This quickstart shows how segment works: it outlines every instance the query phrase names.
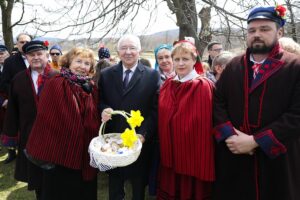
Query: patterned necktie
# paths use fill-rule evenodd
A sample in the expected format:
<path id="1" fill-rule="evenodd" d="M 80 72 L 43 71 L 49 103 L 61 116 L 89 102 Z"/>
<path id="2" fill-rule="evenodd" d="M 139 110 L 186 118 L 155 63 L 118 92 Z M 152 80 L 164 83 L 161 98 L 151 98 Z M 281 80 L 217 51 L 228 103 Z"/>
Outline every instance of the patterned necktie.
<path id="1" fill-rule="evenodd" d="M 123 81 L 123 86 L 124 90 L 128 85 L 129 81 L 129 75 L 131 72 L 130 68 L 129 70 L 128 68 L 125 72 L 125 77 Z"/>
<path id="2" fill-rule="evenodd" d="M 39 74 L 36 82 L 37 84 L 37 95 L 39 95 L 43 84 L 43 75 L 41 74 Z"/>
<path id="3" fill-rule="evenodd" d="M 252 66 L 253 72 L 253 77 L 255 80 L 255 78 L 259 72 L 259 70 L 262 64 L 258 63 L 257 63 Z"/>

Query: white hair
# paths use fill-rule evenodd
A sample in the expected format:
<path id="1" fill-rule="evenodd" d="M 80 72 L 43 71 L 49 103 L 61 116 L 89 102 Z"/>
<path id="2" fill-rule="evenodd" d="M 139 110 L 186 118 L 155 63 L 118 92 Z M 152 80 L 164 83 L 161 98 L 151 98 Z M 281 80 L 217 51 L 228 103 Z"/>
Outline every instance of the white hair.
<path id="1" fill-rule="evenodd" d="M 123 36 L 119 39 L 117 46 L 117 50 L 120 50 L 121 43 L 126 40 L 129 40 L 133 42 L 133 44 L 137 49 L 139 52 L 141 49 L 141 45 L 139 37 L 136 36 L 131 34 L 127 34 Z"/>
<path id="2" fill-rule="evenodd" d="M 213 68 L 217 65 L 225 65 L 229 62 L 231 61 L 231 60 L 234 56 L 234 54 L 230 52 L 226 51 L 224 51 L 222 52 L 215 57 L 212 62 L 212 68 Z"/>

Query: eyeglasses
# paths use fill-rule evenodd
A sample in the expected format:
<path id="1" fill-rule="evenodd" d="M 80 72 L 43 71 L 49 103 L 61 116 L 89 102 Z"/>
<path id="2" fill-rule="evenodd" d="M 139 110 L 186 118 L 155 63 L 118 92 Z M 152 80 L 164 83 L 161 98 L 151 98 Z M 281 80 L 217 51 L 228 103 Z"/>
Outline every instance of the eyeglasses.
<path id="1" fill-rule="evenodd" d="M 59 56 L 61 54 L 59 53 L 50 53 L 50 55 L 55 56 Z"/>
<path id="2" fill-rule="evenodd" d="M 219 52 L 220 52 L 224 49 L 220 48 L 218 49 L 212 49 L 212 51 Z"/>
<path id="3" fill-rule="evenodd" d="M 120 51 L 124 52 L 128 50 L 132 52 L 133 52 L 137 51 L 137 47 L 132 47 L 134 46 L 130 47 L 127 47 L 123 46 L 125 47 L 120 47 L 119 51 Z"/>

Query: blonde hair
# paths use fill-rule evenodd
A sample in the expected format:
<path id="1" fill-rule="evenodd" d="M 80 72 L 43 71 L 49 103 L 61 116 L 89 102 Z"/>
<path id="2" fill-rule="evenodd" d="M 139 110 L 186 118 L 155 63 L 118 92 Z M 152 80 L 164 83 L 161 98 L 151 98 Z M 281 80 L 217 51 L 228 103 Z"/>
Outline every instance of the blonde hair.
<path id="1" fill-rule="evenodd" d="M 89 58 L 91 59 L 91 63 L 90 74 L 93 74 L 95 70 L 94 69 L 95 63 L 96 63 L 94 55 L 94 53 L 91 49 L 79 47 L 74 47 L 76 48 L 73 48 L 68 52 L 60 57 L 59 62 L 59 66 L 67 68 L 69 68 L 70 65 L 73 59 L 78 56 L 85 58 Z"/>
<path id="2" fill-rule="evenodd" d="M 203 70 L 206 71 L 210 71 L 210 67 L 208 63 L 206 62 L 201 62 Z"/>
<path id="3" fill-rule="evenodd" d="M 197 50 L 195 46 L 189 42 L 185 41 L 187 42 L 182 42 L 178 41 L 180 42 L 176 43 L 172 51 L 171 55 L 172 59 L 174 55 L 178 53 L 189 53 L 191 54 L 193 59 L 196 60 L 197 56 Z"/>

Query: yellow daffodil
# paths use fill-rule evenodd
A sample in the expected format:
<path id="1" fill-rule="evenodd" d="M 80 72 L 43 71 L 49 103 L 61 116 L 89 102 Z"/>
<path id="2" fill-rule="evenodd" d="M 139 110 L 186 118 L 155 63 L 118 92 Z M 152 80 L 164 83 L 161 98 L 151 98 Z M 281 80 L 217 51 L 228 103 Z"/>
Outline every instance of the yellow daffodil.
<path id="1" fill-rule="evenodd" d="M 140 127 L 142 122 L 143 122 L 144 118 L 145 117 L 141 116 L 141 112 L 139 110 L 135 111 L 131 110 L 130 117 L 131 115 L 131 117 L 127 119 L 127 121 L 133 129 L 134 128 L 137 126 Z"/>
<path id="2" fill-rule="evenodd" d="M 121 135 L 121 137 L 123 141 L 124 146 L 129 147 L 127 148 L 131 148 L 137 140 L 138 139 L 136 133 L 135 135 L 135 131 L 127 128 L 126 129 Z"/>

